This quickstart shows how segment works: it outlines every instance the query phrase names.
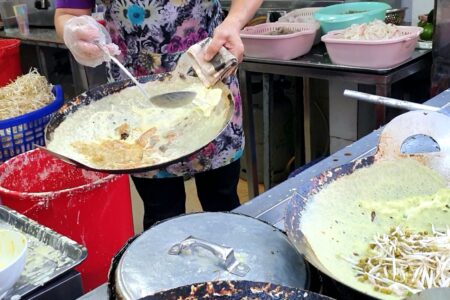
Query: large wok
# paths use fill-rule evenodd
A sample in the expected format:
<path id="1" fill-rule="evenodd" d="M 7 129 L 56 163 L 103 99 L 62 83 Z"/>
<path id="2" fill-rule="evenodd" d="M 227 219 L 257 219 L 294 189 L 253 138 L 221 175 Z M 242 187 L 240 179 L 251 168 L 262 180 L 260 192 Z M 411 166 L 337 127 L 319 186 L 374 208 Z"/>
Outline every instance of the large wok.
<path id="1" fill-rule="evenodd" d="M 45 141 L 47 146 L 53 139 L 55 131 L 69 117 L 78 111 L 81 107 L 90 106 L 93 102 L 101 101 L 104 97 L 134 86 L 131 80 L 118 81 L 120 82 L 109 83 L 92 89 L 76 97 L 55 113 L 46 127 L 45 134 Z M 179 161 L 203 149 L 209 143 L 199 142 L 195 147 L 185 151 L 175 158 L 169 160 L 151 164 L 144 164 L 123 168 L 100 168 L 85 161 L 69 156 L 63 151 L 56 152 L 44 147 L 39 147 L 55 156 L 69 163 L 88 169 L 112 173 L 128 173 L 143 172 L 161 168 Z M 232 95 L 226 86 L 219 82 L 216 87 L 219 87 L 224 92 L 222 95 L 222 103 L 217 110 L 220 110 L 221 120 L 224 119 L 223 125 L 215 134 L 210 136 L 209 141 L 213 140 L 222 133 L 229 124 L 232 115 L 234 104 Z M 168 82 L 175 77 L 186 78 L 186 76 L 177 74 L 167 73 L 162 74 L 152 75 L 139 78 L 140 83 L 156 82 Z M 185 141 L 196 141 L 200 133 L 188 130 L 177 138 L 181 144 Z M 202 121 L 201 126 L 207 127 L 211 121 L 210 122 Z M 209 117 L 214 119 L 217 114 L 213 114 Z M 74 132 L 67 132 L 68 135 L 72 134 L 75 135 L 75 129 Z M 193 77 L 188 76 L 191 81 Z"/>
<path id="2" fill-rule="evenodd" d="M 386 125 L 381 134 L 376 154 L 335 168 L 313 177 L 310 181 L 298 187 L 288 204 L 285 217 L 285 227 L 289 238 L 294 245 L 314 267 L 329 277 L 338 282 L 338 287 L 344 287 L 346 299 L 361 299 L 365 297 L 385 298 L 389 297 L 377 292 L 367 283 L 370 288 L 362 288 L 342 276 L 341 272 L 331 271 L 332 267 L 324 261 L 318 250 L 312 246 L 314 237 L 307 238 L 302 229 L 304 225 L 303 221 L 311 214 L 309 204 L 314 201 L 314 197 L 328 185 L 341 179 L 357 170 L 371 166 L 375 163 L 385 160 L 395 160 L 406 157 L 415 159 L 440 173 L 448 181 L 450 174 L 449 162 L 450 158 L 450 117 L 438 112 L 413 111 L 399 116 Z M 329 229 L 323 227 L 327 219 L 336 219 L 345 214 L 330 202 L 324 214 L 313 221 L 314 225 L 320 230 L 326 231 Z M 324 251 L 336 257 L 336 261 L 340 259 L 337 255 L 336 241 L 330 241 Z M 354 238 L 343 227 L 344 231 L 340 243 L 354 243 Z M 427 137 L 426 142 L 417 143 L 418 137 Z M 424 143 L 431 145 L 425 154 L 423 149 Z M 367 223 L 371 223 L 369 211 L 367 218 Z M 352 218 L 352 212 L 346 214 L 347 218 Z M 391 297 L 393 299 L 401 299 L 398 297 Z"/>
<path id="3" fill-rule="evenodd" d="M 195 291 L 195 296 L 187 299 L 201 299 L 208 294 L 223 293 L 238 300 L 241 295 L 260 292 L 261 299 L 281 299 L 276 297 L 283 295 L 302 295 L 302 299 L 319 299 L 307 297 L 309 292 L 304 292 L 309 286 L 309 273 L 302 257 L 292 245 L 284 233 L 272 226 L 257 219 L 234 213 L 203 212 L 178 216 L 156 224 L 141 234 L 129 240 L 113 259 L 108 278 L 108 291 L 111 299 L 137 299 L 152 296 L 157 297 L 148 299 L 182 299 Z"/>

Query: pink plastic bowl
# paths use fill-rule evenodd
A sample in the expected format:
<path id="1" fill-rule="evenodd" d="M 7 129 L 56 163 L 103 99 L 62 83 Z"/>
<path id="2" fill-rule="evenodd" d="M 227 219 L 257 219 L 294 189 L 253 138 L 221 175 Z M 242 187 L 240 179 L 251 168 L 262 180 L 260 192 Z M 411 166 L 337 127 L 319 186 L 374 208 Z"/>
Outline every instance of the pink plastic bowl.
<path id="1" fill-rule="evenodd" d="M 394 66 L 399 64 L 410 58 L 414 50 L 420 34 L 423 29 L 419 27 L 409 26 L 398 26 L 402 36 L 396 38 L 383 40 L 349 40 L 341 38 L 343 30 L 332 31 L 322 37 L 322 40 L 325 44 L 331 60 L 334 64 L 380 69 Z"/>
<path id="2" fill-rule="evenodd" d="M 303 55 L 309 52 L 313 45 L 316 32 L 316 24 L 312 23 L 285 23 L 277 22 L 275 23 L 267 23 L 244 28 L 241 32 L 241 36 L 244 46 L 244 55 L 250 57 L 273 59 L 289 60 Z M 290 34 L 278 35 L 270 35 L 264 34 L 280 28 L 284 28 L 295 32 Z"/>

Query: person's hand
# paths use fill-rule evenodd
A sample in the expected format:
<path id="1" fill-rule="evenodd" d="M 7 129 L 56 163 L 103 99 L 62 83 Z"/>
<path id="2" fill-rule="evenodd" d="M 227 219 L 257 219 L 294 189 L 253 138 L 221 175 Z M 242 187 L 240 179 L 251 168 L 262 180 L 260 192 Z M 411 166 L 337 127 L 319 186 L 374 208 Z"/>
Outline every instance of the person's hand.
<path id="1" fill-rule="evenodd" d="M 98 23 L 95 19 L 89 16 L 80 16 L 78 17 L 74 17 L 67 21 L 64 27 L 64 42 L 77 61 L 81 64 L 87 66 L 94 67 L 99 65 L 108 59 L 108 56 L 98 47 L 93 43 L 96 42 L 112 55 L 119 55 L 120 51 L 117 45 L 111 43 L 111 37 L 104 27 Z"/>
<path id="2" fill-rule="evenodd" d="M 244 47 L 242 41 L 240 37 L 240 29 L 235 22 L 225 20 L 215 29 L 212 40 L 205 52 L 205 60 L 210 61 L 218 52 L 222 46 L 223 46 L 233 54 L 237 58 L 239 63 L 243 60 Z"/>

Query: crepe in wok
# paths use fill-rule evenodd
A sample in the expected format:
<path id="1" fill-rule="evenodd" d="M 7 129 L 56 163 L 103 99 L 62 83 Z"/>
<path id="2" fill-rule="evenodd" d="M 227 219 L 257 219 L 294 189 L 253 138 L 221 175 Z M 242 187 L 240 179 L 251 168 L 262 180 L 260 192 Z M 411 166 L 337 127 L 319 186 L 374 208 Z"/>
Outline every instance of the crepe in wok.
<path id="1" fill-rule="evenodd" d="M 51 124 L 53 131 L 48 135 L 47 146 L 48 150 L 93 169 L 102 170 L 134 170 L 154 166 L 160 166 L 194 153 L 217 137 L 230 121 L 233 105 L 231 95 L 226 86 L 221 83 L 212 88 L 205 88 L 198 78 L 187 76 L 158 75 L 157 79 L 143 84 L 150 96 L 167 92 L 180 91 L 192 91 L 196 93 L 195 99 L 171 103 L 167 102 L 155 103 L 146 99 L 135 86 L 127 87 L 119 91 L 109 92 L 104 88 L 102 92 L 106 91 L 107 95 L 99 99 L 78 105 L 77 109 L 68 113 L 60 124 Z"/>
<path id="2" fill-rule="evenodd" d="M 309 251 L 307 255 L 312 259 L 312 263 L 320 266 L 321 271 L 347 285 L 378 298 L 397 299 L 402 297 L 378 293 L 370 283 L 357 281 L 355 270 L 347 260 L 356 260 L 365 255 L 374 235 L 388 233 L 391 228 L 399 225 L 420 231 L 430 230 L 432 222 L 437 228 L 444 229 L 449 224 L 450 214 L 446 206 L 450 201 L 450 191 L 445 189 L 446 183 L 444 178 L 429 168 L 412 159 L 374 163 L 371 167 L 360 169 L 331 183 L 314 196 L 308 203 L 305 209 L 308 213 L 303 214 L 300 227 Z"/>
<path id="3" fill-rule="evenodd" d="M 416 232 L 432 231 L 432 224 L 439 232 L 445 232 L 450 223 L 450 192 L 448 188 L 449 170 L 448 160 L 449 146 L 448 131 L 450 119 L 438 113 L 429 113 L 415 112 L 393 121 L 393 126 L 387 125 L 381 137 L 377 155 L 368 157 L 321 174 L 302 186 L 289 203 L 286 216 L 286 229 L 291 240 L 313 265 L 332 278 L 354 289 L 377 298 L 388 299 L 401 299 L 405 296 L 389 295 L 376 291 L 372 285 L 366 281 L 359 281 L 353 264 L 348 261 L 357 262 L 362 257 L 367 256 L 371 242 L 376 234 L 389 234 L 391 229 L 398 226 Z M 440 152 L 409 155 L 401 154 L 399 150 L 404 140 L 414 134 L 424 134 L 432 136 L 433 128 L 443 133 L 437 135 L 436 140 L 440 146 Z"/>

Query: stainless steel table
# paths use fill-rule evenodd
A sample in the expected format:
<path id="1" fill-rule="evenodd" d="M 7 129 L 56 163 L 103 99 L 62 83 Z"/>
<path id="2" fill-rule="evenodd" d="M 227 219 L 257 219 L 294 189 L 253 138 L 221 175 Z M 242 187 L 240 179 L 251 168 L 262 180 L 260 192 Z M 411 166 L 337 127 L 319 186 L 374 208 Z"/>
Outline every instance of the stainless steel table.
<path id="1" fill-rule="evenodd" d="M 48 47 L 67 49 L 62 39 L 57 36 L 55 29 L 51 28 L 30 28 L 30 35 L 21 35 L 19 32 L 10 34 L 3 31 L 0 32 L 0 38 L 12 38 L 21 40 L 22 44 L 30 45 L 35 47 L 38 60 L 39 68 L 42 74 L 48 78 L 48 73 L 46 61 L 45 50 Z M 89 89 L 89 86 L 85 68 L 75 60 L 71 53 L 68 50 L 75 92 L 79 94 Z"/>
<path id="2" fill-rule="evenodd" d="M 380 130 L 377 130 L 372 133 L 359 140 L 309 168 L 296 176 L 289 179 L 255 198 L 234 210 L 234 212 L 243 214 L 263 220 L 279 228 L 284 231 L 284 217 L 286 206 L 292 194 L 303 182 L 307 182 L 313 177 L 327 170 L 374 153 L 378 140 Z M 107 299 L 107 286 L 106 283 L 78 299 L 87 300 L 94 299 L 98 300 Z M 432 106 L 441 107 L 450 102 L 450 89 L 424 103 Z"/>
<path id="3" fill-rule="evenodd" d="M 244 113 L 244 130 L 246 134 L 246 146 L 247 177 L 250 199 L 258 195 L 258 181 L 256 167 L 256 148 L 253 118 L 253 101 L 250 87 L 252 73 L 261 73 L 263 78 L 263 154 L 265 165 L 263 172 L 263 181 L 266 190 L 272 187 L 271 178 L 270 147 L 271 133 L 270 118 L 272 114 L 274 101 L 273 97 L 272 78 L 273 74 L 291 76 L 303 79 L 303 102 L 296 101 L 295 116 L 303 115 L 303 120 L 297 117 L 295 119 L 295 166 L 300 166 L 303 160 L 307 163 L 311 160 L 311 136 L 310 113 L 310 87 L 309 82 L 311 78 L 331 80 L 338 79 L 360 84 L 376 86 L 376 94 L 382 96 L 390 96 L 392 84 L 425 69 L 430 66 L 431 51 L 416 49 L 410 59 L 397 66 L 383 69 L 373 69 L 336 65 L 331 62 L 323 44 L 318 44 L 306 55 L 290 61 L 283 60 L 263 59 L 246 57 L 240 66 L 239 74 Z M 378 106 L 378 125 L 383 124 L 384 107 Z"/>

